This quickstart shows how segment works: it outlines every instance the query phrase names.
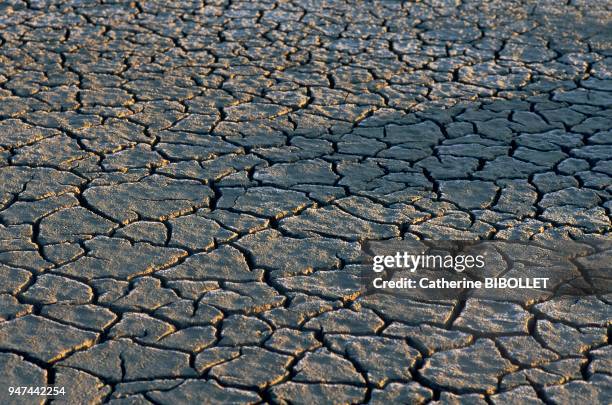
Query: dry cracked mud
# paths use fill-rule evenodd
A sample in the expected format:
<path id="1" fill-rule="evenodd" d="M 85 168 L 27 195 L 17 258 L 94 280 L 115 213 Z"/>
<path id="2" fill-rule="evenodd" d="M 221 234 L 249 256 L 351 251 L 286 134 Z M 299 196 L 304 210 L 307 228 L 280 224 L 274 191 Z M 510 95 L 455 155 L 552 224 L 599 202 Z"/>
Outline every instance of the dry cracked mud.
<path id="1" fill-rule="evenodd" d="M 610 242 L 612 199 L 612 12 L 610 2 L 593 0 L 545 1 L 517 0 L 500 1 L 190 0 L 183 1 L 3 0 L 0 4 L 0 393 L 3 404 L 48 403 L 172 404 L 192 401 L 200 403 L 612 403 L 611 295 L 557 298 L 544 302 L 509 303 L 474 299 L 421 302 L 381 295 L 361 295 L 359 280 L 361 243 L 395 238 L 536 240 L 581 239 Z M 8 395 L 8 386 L 66 386 L 66 395 L 52 398 Z M 610 282 L 610 273 L 602 269 L 602 282 Z"/>

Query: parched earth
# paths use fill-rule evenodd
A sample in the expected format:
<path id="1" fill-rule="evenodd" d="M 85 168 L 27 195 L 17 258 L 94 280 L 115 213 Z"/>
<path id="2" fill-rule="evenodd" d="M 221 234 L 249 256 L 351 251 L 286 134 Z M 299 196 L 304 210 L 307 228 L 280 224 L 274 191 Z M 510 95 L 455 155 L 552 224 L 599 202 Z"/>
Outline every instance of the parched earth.
<path id="1" fill-rule="evenodd" d="M 341 1 L 184 1 L 4 0 L 0 2 L 0 391 L 1 404 L 50 402 L 50 397 L 8 396 L 8 386 L 63 386 L 67 392 L 52 403 L 172 404 L 181 403 L 428 403 L 612 403 L 611 295 L 556 298 L 545 302 L 511 302 L 476 299 L 419 302 L 388 295 L 363 295 L 360 288 L 361 244 L 367 240 L 404 239 L 610 240 L 612 198 L 612 8 L 607 1 Z M 601 283 L 610 283 L 609 266 L 603 266 Z"/>

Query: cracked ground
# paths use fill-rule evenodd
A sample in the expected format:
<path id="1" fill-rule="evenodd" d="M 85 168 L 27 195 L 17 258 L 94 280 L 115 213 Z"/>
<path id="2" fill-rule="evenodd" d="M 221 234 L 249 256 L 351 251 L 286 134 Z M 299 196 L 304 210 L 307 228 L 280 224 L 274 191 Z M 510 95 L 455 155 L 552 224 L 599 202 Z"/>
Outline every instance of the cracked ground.
<path id="1" fill-rule="evenodd" d="M 360 291 L 361 246 L 366 240 L 411 239 L 589 240 L 610 242 L 612 198 L 612 8 L 607 1 L 374 1 L 184 1 L 4 0 L 0 2 L 0 388 L 1 403 L 52 403 L 173 404 L 185 402 L 278 403 L 612 403 L 612 352 L 609 345 L 612 295 L 561 297 L 537 303 L 473 299 L 419 301 Z M 64 386 L 67 394 L 56 397 L 8 396 L 8 386 Z"/>

